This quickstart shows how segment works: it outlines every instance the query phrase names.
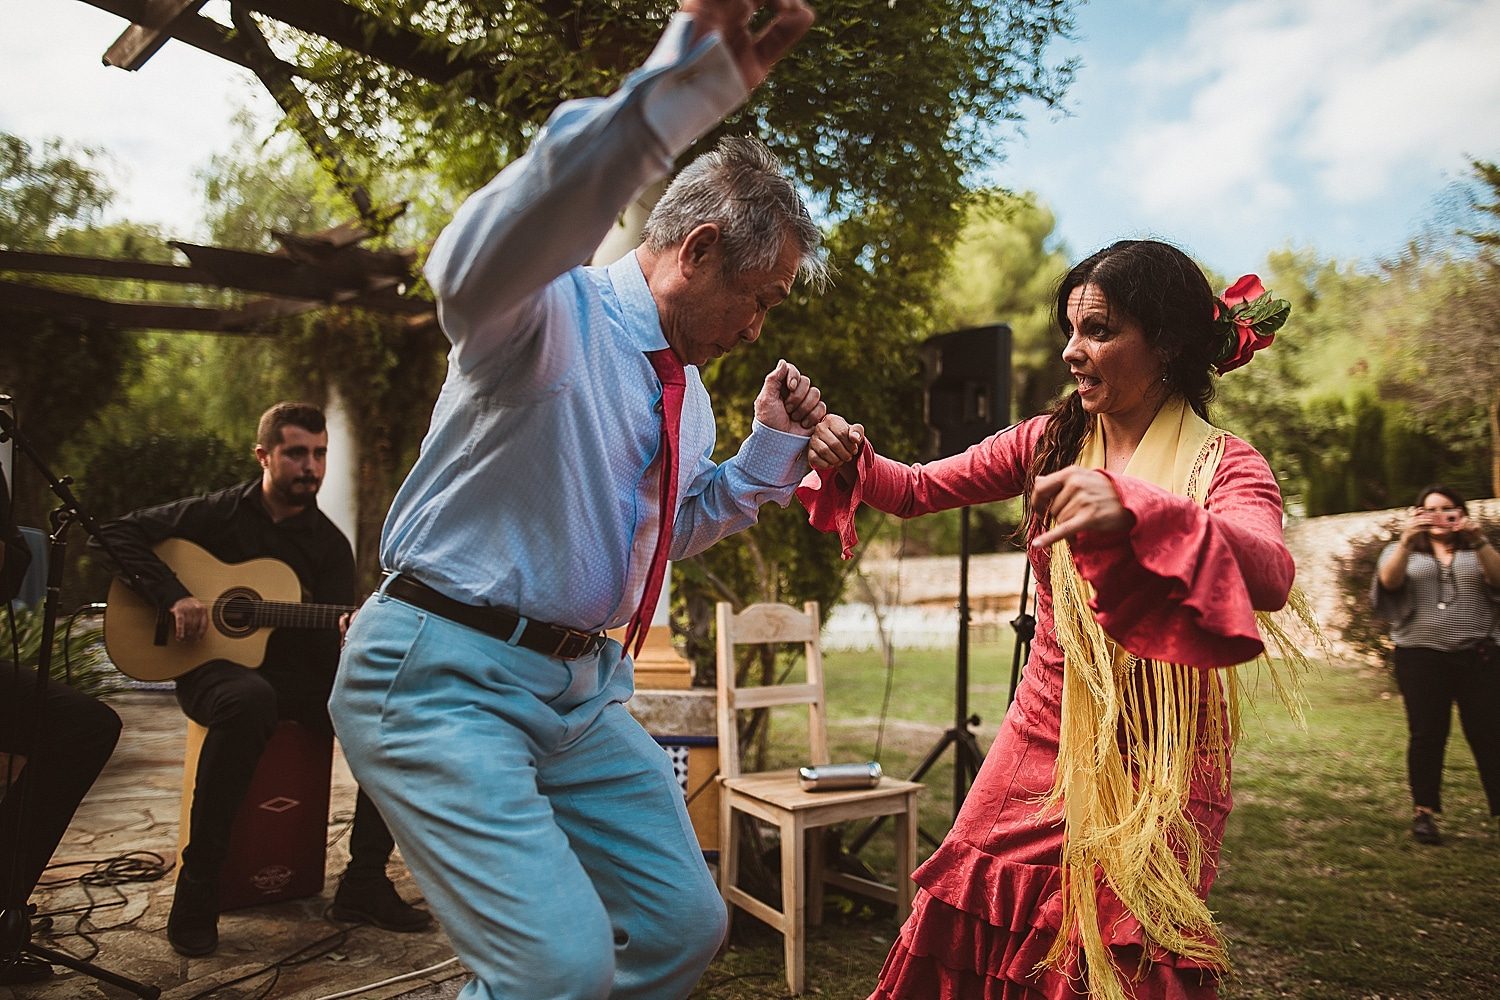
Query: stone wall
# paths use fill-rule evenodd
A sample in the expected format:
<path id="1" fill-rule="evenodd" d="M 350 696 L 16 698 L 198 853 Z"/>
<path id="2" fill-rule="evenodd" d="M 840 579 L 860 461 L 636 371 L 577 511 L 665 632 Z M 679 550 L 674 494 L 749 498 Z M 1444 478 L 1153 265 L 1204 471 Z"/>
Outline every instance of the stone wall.
<path id="1" fill-rule="evenodd" d="M 1408 508 L 1388 510 L 1361 512 L 1292 521 L 1286 527 L 1287 544 L 1298 566 L 1298 584 L 1308 596 L 1336 659 L 1368 664 L 1378 657 L 1375 651 L 1346 644 L 1342 632 L 1353 614 L 1367 613 L 1363 599 L 1350 600 L 1339 589 L 1337 563 L 1357 541 L 1373 537 L 1393 537 Z M 957 599 L 959 574 L 957 557 L 882 558 L 866 557 L 860 567 L 874 596 L 883 606 L 920 607 L 948 622 Z M 969 591 L 974 627 L 997 628 L 1015 616 L 1023 572 L 1023 553 L 1016 552 L 970 556 Z M 847 623 L 853 627 L 855 616 L 864 628 L 873 628 L 860 587 L 855 584 L 848 593 Z M 1471 515 L 1489 522 L 1500 522 L 1500 499 L 1470 501 Z M 901 635 L 894 636 L 895 644 L 901 646 Z"/>
<path id="2" fill-rule="evenodd" d="M 1393 539 L 1410 509 L 1403 507 L 1387 510 L 1350 513 L 1303 520 L 1287 525 L 1286 538 L 1298 566 L 1298 583 L 1308 595 L 1334 651 L 1339 657 L 1367 663 L 1379 658 L 1375 650 L 1353 647 L 1343 641 L 1343 630 L 1353 614 L 1368 614 L 1368 606 L 1361 596 L 1351 601 L 1340 590 L 1337 577 L 1337 562 L 1357 541 L 1374 537 Z M 1485 499 L 1468 502 L 1470 516 L 1489 524 L 1500 521 L 1500 499 Z"/>

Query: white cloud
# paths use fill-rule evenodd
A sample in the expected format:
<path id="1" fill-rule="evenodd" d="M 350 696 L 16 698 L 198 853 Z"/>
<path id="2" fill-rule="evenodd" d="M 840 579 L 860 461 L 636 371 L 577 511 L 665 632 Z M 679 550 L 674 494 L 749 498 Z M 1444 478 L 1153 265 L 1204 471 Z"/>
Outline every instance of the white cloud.
<path id="1" fill-rule="evenodd" d="M 1254 226 L 1315 199 L 1356 205 L 1383 196 L 1398 177 L 1417 171 L 1437 180 L 1463 168 L 1465 155 L 1492 155 L 1500 127 L 1500 5 L 1490 0 L 1319 0 L 1244 0 L 1226 7 L 1196 8 L 1182 36 L 1141 55 L 1126 70 L 1113 148 L 1109 158 L 1119 192 L 1160 224 L 1176 227 L 1209 217 L 1228 226 Z"/>
<path id="2" fill-rule="evenodd" d="M 1387 34 L 1360 64 L 1328 80 L 1326 92 L 1307 120 L 1301 139 L 1301 153 L 1316 166 L 1323 193 L 1346 202 L 1379 196 L 1404 169 L 1416 166 L 1440 169 L 1461 166 L 1465 153 L 1483 153 L 1480 144 L 1492 146 L 1500 132 L 1500 4 L 1437 4 L 1425 11 L 1448 15 L 1439 22 L 1420 26 L 1392 19 Z"/>

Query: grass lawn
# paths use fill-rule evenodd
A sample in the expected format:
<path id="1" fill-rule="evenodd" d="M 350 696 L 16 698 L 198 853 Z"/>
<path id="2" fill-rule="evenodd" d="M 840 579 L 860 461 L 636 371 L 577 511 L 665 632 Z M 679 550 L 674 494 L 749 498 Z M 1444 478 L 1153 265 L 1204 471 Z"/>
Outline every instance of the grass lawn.
<path id="1" fill-rule="evenodd" d="M 1221 991 L 1225 1000 L 1260 1000 L 1289 997 L 1311 1000 L 1437 1000 L 1500 997 L 1500 846 L 1470 755 L 1454 721 L 1444 791 L 1443 847 L 1421 847 L 1410 839 L 1404 769 L 1405 723 L 1394 683 L 1384 672 L 1328 667 L 1307 680 L 1307 729 L 1299 729 L 1267 692 L 1246 717 L 1246 731 L 1235 757 L 1235 799 L 1219 876 L 1210 900 L 1228 934 L 1237 972 Z M 879 757 L 889 774 L 905 778 L 953 722 L 954 653 L 903 650 L 896 655 Z M 830 895 L 822 926 L 811 929 L 807 950 L 808 995 L 843 1000 L 866 998 L 897 930 L 892 912 Z M 834 760 L 873 759 L 887 685 L 886 670 L 874 653 L 827 653 L 825 658 Z M 709 969 L 693 996 L 697 1000 L 744 1000 L 786 996 L 780 936 L 741 911 L 735 915 L 730 947 Z M 1004 712 L 1011 667 L 1009 644 L 971 648 L 969 710 L 981 716 L 980 745 L 986 748 Z M 951 822 L 952 749 L 926 774 L 921 827 L 940 838 Z M 799 721 L 785 714 L 774 721 L 773 751 L 780 766 L 804 763 L 795 749 L 804 738 Z M 892 856 L 889 832 L 882 831 L 858 854 L 861 863 L 885 871 Z"/>

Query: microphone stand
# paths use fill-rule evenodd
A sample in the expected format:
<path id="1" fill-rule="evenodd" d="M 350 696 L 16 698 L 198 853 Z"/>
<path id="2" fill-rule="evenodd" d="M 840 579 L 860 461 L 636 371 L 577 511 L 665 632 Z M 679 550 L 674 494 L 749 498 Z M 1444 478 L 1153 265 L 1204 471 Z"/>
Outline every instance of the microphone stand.
<path id="1" fill-rule="evenodd" d="M 35 733 L 45 724 L 46 692 L 51 669 L 52 653 L 66 551 L 66 533 L 73 523 L 80 523 L 91 537 L 96 538 L 118 566 L 124 566 L 72 492 L 70 476 L 60 479 L 52 475 L 45 462 L 19 430 L 13 417 L 2 407 L 11 400 L 0 395 L 0 443 L 11 437 L 41 473 L 62 504 L 51 512 L 47 577 L 31 724 Z M 10 861 L 0 900 L 0 960 L 30 954 L 46 962 L 64 966 L 148 1000 L 158 1000 L 161 991 L 158 987 L 139 983 L 59 951 L 36 944 L 31 939 L 31 923 L 26 901 L 13 899 L 19 874 L 20 850 L 16 851 Z M 29 781 L 25 784 L 16 818 L 17 842 L 23 841 L 31 789 L 35 782 Z M 158 616 L 158 637 L 165 643 L 164 612 Z M 131 583 L 144 594 L 144 582 L 134 576 Z"/>
<path id="2" fill-rule="evenodd" d="M 1010 622 L 1016 636 L 1016 640 L 1013 649 L 1013 660 L 1008 701 L 1008 705 L 1014 701 L 1019 681 L 1022 664 L 1029 658 L 1029 652 L 1035 632 L 1036 624 L 1036 617 L 1027 611 L 1028 593 L 1031 575 L 1031 562 L 1027 554 L 1023 576 L 1023 583 L 1020 595 L 1018 616 Z"/>
<path id="3" fill-rule="evenodd" d="M 979 725 L 982 720 L 977 714 L 970 714 L 968 707 L 969 683 L 969 634 L 970 612 L 968 592 L 970 520 L 970 507 L 964 506 L 961 511 L 957 662 L 955 685 L 955 716 L 953 726 L 947 729 L 910 776 L 909 780 L 919 781 L 951 746 L 955 752 L 953 776 L 953 810 L 956 817 L 968 790 L 982 763 L 984 754 L 971 727 Z M 884 817 L 871 821 L 849 845 L 850 854 L 860 851 L 883 823 Z M 934 847 L 940 842 L 926 831 L 919 828 L 919 834 Z"/>

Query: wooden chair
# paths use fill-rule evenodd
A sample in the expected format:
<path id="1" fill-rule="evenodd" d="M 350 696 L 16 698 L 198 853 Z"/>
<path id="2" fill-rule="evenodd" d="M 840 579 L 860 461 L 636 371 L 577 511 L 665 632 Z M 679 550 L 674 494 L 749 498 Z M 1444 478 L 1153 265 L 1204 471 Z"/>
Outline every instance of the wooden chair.
<path id="1" fill-rule="evenodd" d="M 811 792 L 801 789 L 796 769 L 742 774 L 739 750 L 738 712 L 755 709 L 804 704 L 808 707 L 808 765 L 829 764 L 817 602 L 808 602 L 801 611 L 786 605 L 756 604 L 735 615 L 727 602 L 717 605 L 717 717 L 720 770 L 720 889 L 731 916 L 737 906 L 783 934 L 787 985 L 793 994 L 801 994 L 805 983 L 804 954 L 805 926 L 820 923 L 825 883 L 895 904 L 899 921 L 906 920 L 915 890 L 909 877 L 915 864 L 917 832 L 916 798 L 922 784 L 883 777 L 875 788 Z M 894 816 L 897 845 L 895 887 L 824 868 L 819 829 L 846 821 Z M 743 890 L 737 884 L 739 839 L 736 811 L 777 826 L 780 835 L 782 906 L 780 911 Z M 765 643 L 802 643 L 805 650 L 807 682 L 743 687 L 736 685 L 735 646 Z"/>

